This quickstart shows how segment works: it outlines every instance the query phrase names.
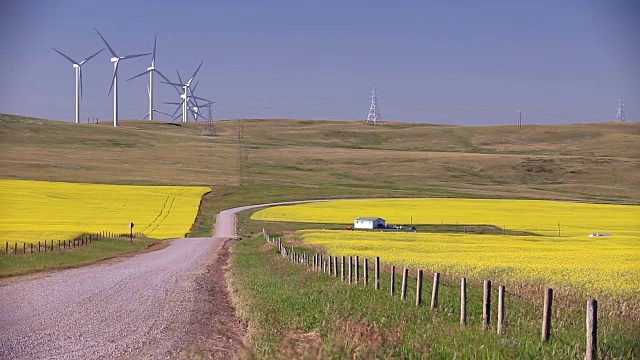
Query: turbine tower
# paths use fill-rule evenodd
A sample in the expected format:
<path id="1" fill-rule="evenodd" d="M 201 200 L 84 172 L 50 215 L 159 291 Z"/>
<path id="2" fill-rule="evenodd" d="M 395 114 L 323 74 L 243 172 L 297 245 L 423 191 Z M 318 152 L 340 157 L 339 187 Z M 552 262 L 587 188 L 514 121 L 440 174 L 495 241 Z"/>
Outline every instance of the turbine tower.
<path id="1" fill-rule="evenodd" d="M 55 51 L 72 63 L 72 64 L 75 69 L 75 78 L 76 86 L 75 93 L 76 91 L 75 102 L 75 123 L 79 123 L 80 101 L 81 96 L 82 98 L 82 73 L 81 66 L 104 50 L 104 48 L 90 56 L 79 62 L 78 62 L 56 49 L 52 48 Z"/>
<path id="2" fill-rule="evenodd" d="M 617 103 L 617 107 L 616 122 L 626 122 L 626 118 L 624 112 L 624 105 L 623 98 L 620 98 Z"/>
<path id="3" fill-rule="evenodd" d="M 371 99 L 371 103 L 369 113 L 366 121 L 367 123 L 372 122 L 370 123 L 376 124 L 377 122 L 382 120 L 380 113 L 380 111 L 378 101 L 378 96 L 379 94 L 375 87 L 372 91 Z"/>
<path id="4" fill-rule="evenodd" d="M 151 53 L 128 55 L 122 56 L 118 56 L 113 49 L 108 43 L 105 38 L 101 35 L 97 29 L 94 29 L 103 41 L 108 49 L 112 55 L 111 62 L 115 63 L 114 64 L 114 71 L 110 88 L 109 95 L 113 89 L 114 101 L 114 114 L 113 119 L 114 123 L 114 127 L 118 127 L 118 96 L 117 91 L 118 87 L 117 82 L 117 76 L 119 61 L 139 57 L 149 55 Z"/>
<path id="5" fill-rule="evenodd" d="M 153 73 L 156 72 L 164 79 L 168 82 L 168 78 L 163 75 L 160 71 L 156 69 L 155 65 L 156 47 L 157 38 L 154 36 L 154 44 L 152 56 L 151 66 L 147 68 L 147 70 L 139 74 L 128 79 L 127 81 L 137 78 L 144 75 L 148 73 L 149 75 L 149 84 L 148 88 L 149 102 L 149 112 L 145 118 L 149 117 L 149 120 L 153 120 L 153 113 L 158 111 L 153 108 Z"/>

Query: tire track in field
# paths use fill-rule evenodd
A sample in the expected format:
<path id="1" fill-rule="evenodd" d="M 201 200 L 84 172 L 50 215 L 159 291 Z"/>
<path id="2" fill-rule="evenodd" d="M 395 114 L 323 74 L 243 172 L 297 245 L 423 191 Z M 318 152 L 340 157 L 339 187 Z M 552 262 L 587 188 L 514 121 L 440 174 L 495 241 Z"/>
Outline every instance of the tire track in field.
<path id="1" fill-rule="evenodd" d="M 155 223 L 157 224 L 151 229 L 147 235 L 151 234 L 164 222 L 171 212 L 174 203 L 176 198 L 181 195 L 182 195 L 183 192 L 179 192 L 169 196 L 162 209 L 161 212 L 157 218 L 152 223 L 147 229 L 153 225 Z M 167 204 L 169 201 L 169 197 L 171 200 L 169 204 L 167 208 Z"/>
<path id="2" fill-rule="evenodd" d="M 149 228 L 153 226 L 153 225 L 161 216 L 169 200 L 172 196 L 173 195 L 168 195 L 163 205 L 161 210 L 153 221 L 151 221 L 147 227 L 142 232 L 146 234 L 146 232 Z"/>

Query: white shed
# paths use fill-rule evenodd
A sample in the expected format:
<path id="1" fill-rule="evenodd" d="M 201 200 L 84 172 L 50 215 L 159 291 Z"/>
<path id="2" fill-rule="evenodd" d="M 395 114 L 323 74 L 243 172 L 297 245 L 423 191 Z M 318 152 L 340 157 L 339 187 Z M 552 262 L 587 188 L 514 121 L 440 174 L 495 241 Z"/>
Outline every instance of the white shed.
<path id="1" fill-rule="evenodd" d="M 367 229 L 386 228 L 386 222 L 384 219 L 377 217 L 360 217 L 354 220 L 354 229 Z"/>

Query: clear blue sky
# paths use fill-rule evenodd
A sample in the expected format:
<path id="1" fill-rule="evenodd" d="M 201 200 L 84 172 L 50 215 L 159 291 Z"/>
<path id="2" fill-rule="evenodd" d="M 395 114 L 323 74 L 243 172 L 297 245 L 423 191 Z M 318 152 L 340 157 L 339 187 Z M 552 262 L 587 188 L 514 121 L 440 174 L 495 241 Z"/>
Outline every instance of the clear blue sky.
<path id="1" fill-rule="evenodd" d="M 297 0 L 277 1 L 76 1 L 1 0 L 0 6 L 0 112 L 72 121 L 74 117 L 74 68 L 50 47 L 54 47 L 79 60 L 104 47 L 93 29 L 97 27 L 119 54 L 151 52 L 154 34 L 158 36 L 157 67 L 173 80 L 176 67 L 187 78 L 204 59 L 196 95 L 217 100 L 215 119 L 252 118 L 365 119 L 369 108 L 369 92 L 374 86 L 379 89 L 382 116 L 384 120 L 472 125 L 516 123 L 516 109 L 522 109 L 524 122 L 540 124 L 601 122 L 615 120 L 615 101 L 624 96 L 627 121 L 640 121 L 640 0 L 578 1 L 316 1 Z M 106 50 L 83 67 L 84 89 L 81 118 L 95 116 L 105 121 L 112 118 L 112 97 L 107 95 L 113 68 Z M 143 118 L 147 111 L 146 77 L 127 82 L 121 81 L 146 69 L 151 59 L 139 58 L 120 63 L 120 119 Z M 171 113 L 174 107 L 160 104 L 164 101 L 179 101 L 176 91 L 156 80 L 155 107 Z"/>

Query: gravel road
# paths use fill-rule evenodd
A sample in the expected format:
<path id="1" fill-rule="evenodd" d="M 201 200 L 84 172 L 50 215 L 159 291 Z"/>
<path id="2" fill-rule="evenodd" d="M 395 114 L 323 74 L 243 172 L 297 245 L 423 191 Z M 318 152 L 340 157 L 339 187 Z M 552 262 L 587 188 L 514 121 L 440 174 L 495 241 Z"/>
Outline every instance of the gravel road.
<path id="1" fill-rule="evenodd" d="M 233 242 L 227 240 L 235 237 L 235 211 L 231 208 L 217 217 L 216 235 L 212 238 L 193 238 L 172 240 L 170 245 L 163 249 L 127 258 L 107 261 L 92 266 L 46 274 L 3 280 L 0 285 L 0 359 L 63 358 L 67 359 L 200 357 L 207 358 L 231 358 L 244 332 L 244 325 L 236 319 L 227 292 L 223 274 L 227 259 L 219 259 L 223 251 L 228 258 L 228 248 Z"/>
<path id="2" fill-rule="evenodd" d="M 247 328 L 237 319 L 226 289 L 225 272 L 230 246 L 234 243 L 236 235 L 235 213 L 245 210 L 274 204 L 261 204 L 225 210 L 217 214 L 214 238 L 174 239 L 166 248 L 130 257 L 112 260 L 81 268 L 4 280 L 0 281 L 0 359 L 36 359 L 165 358 L 233 358 Z"/>

